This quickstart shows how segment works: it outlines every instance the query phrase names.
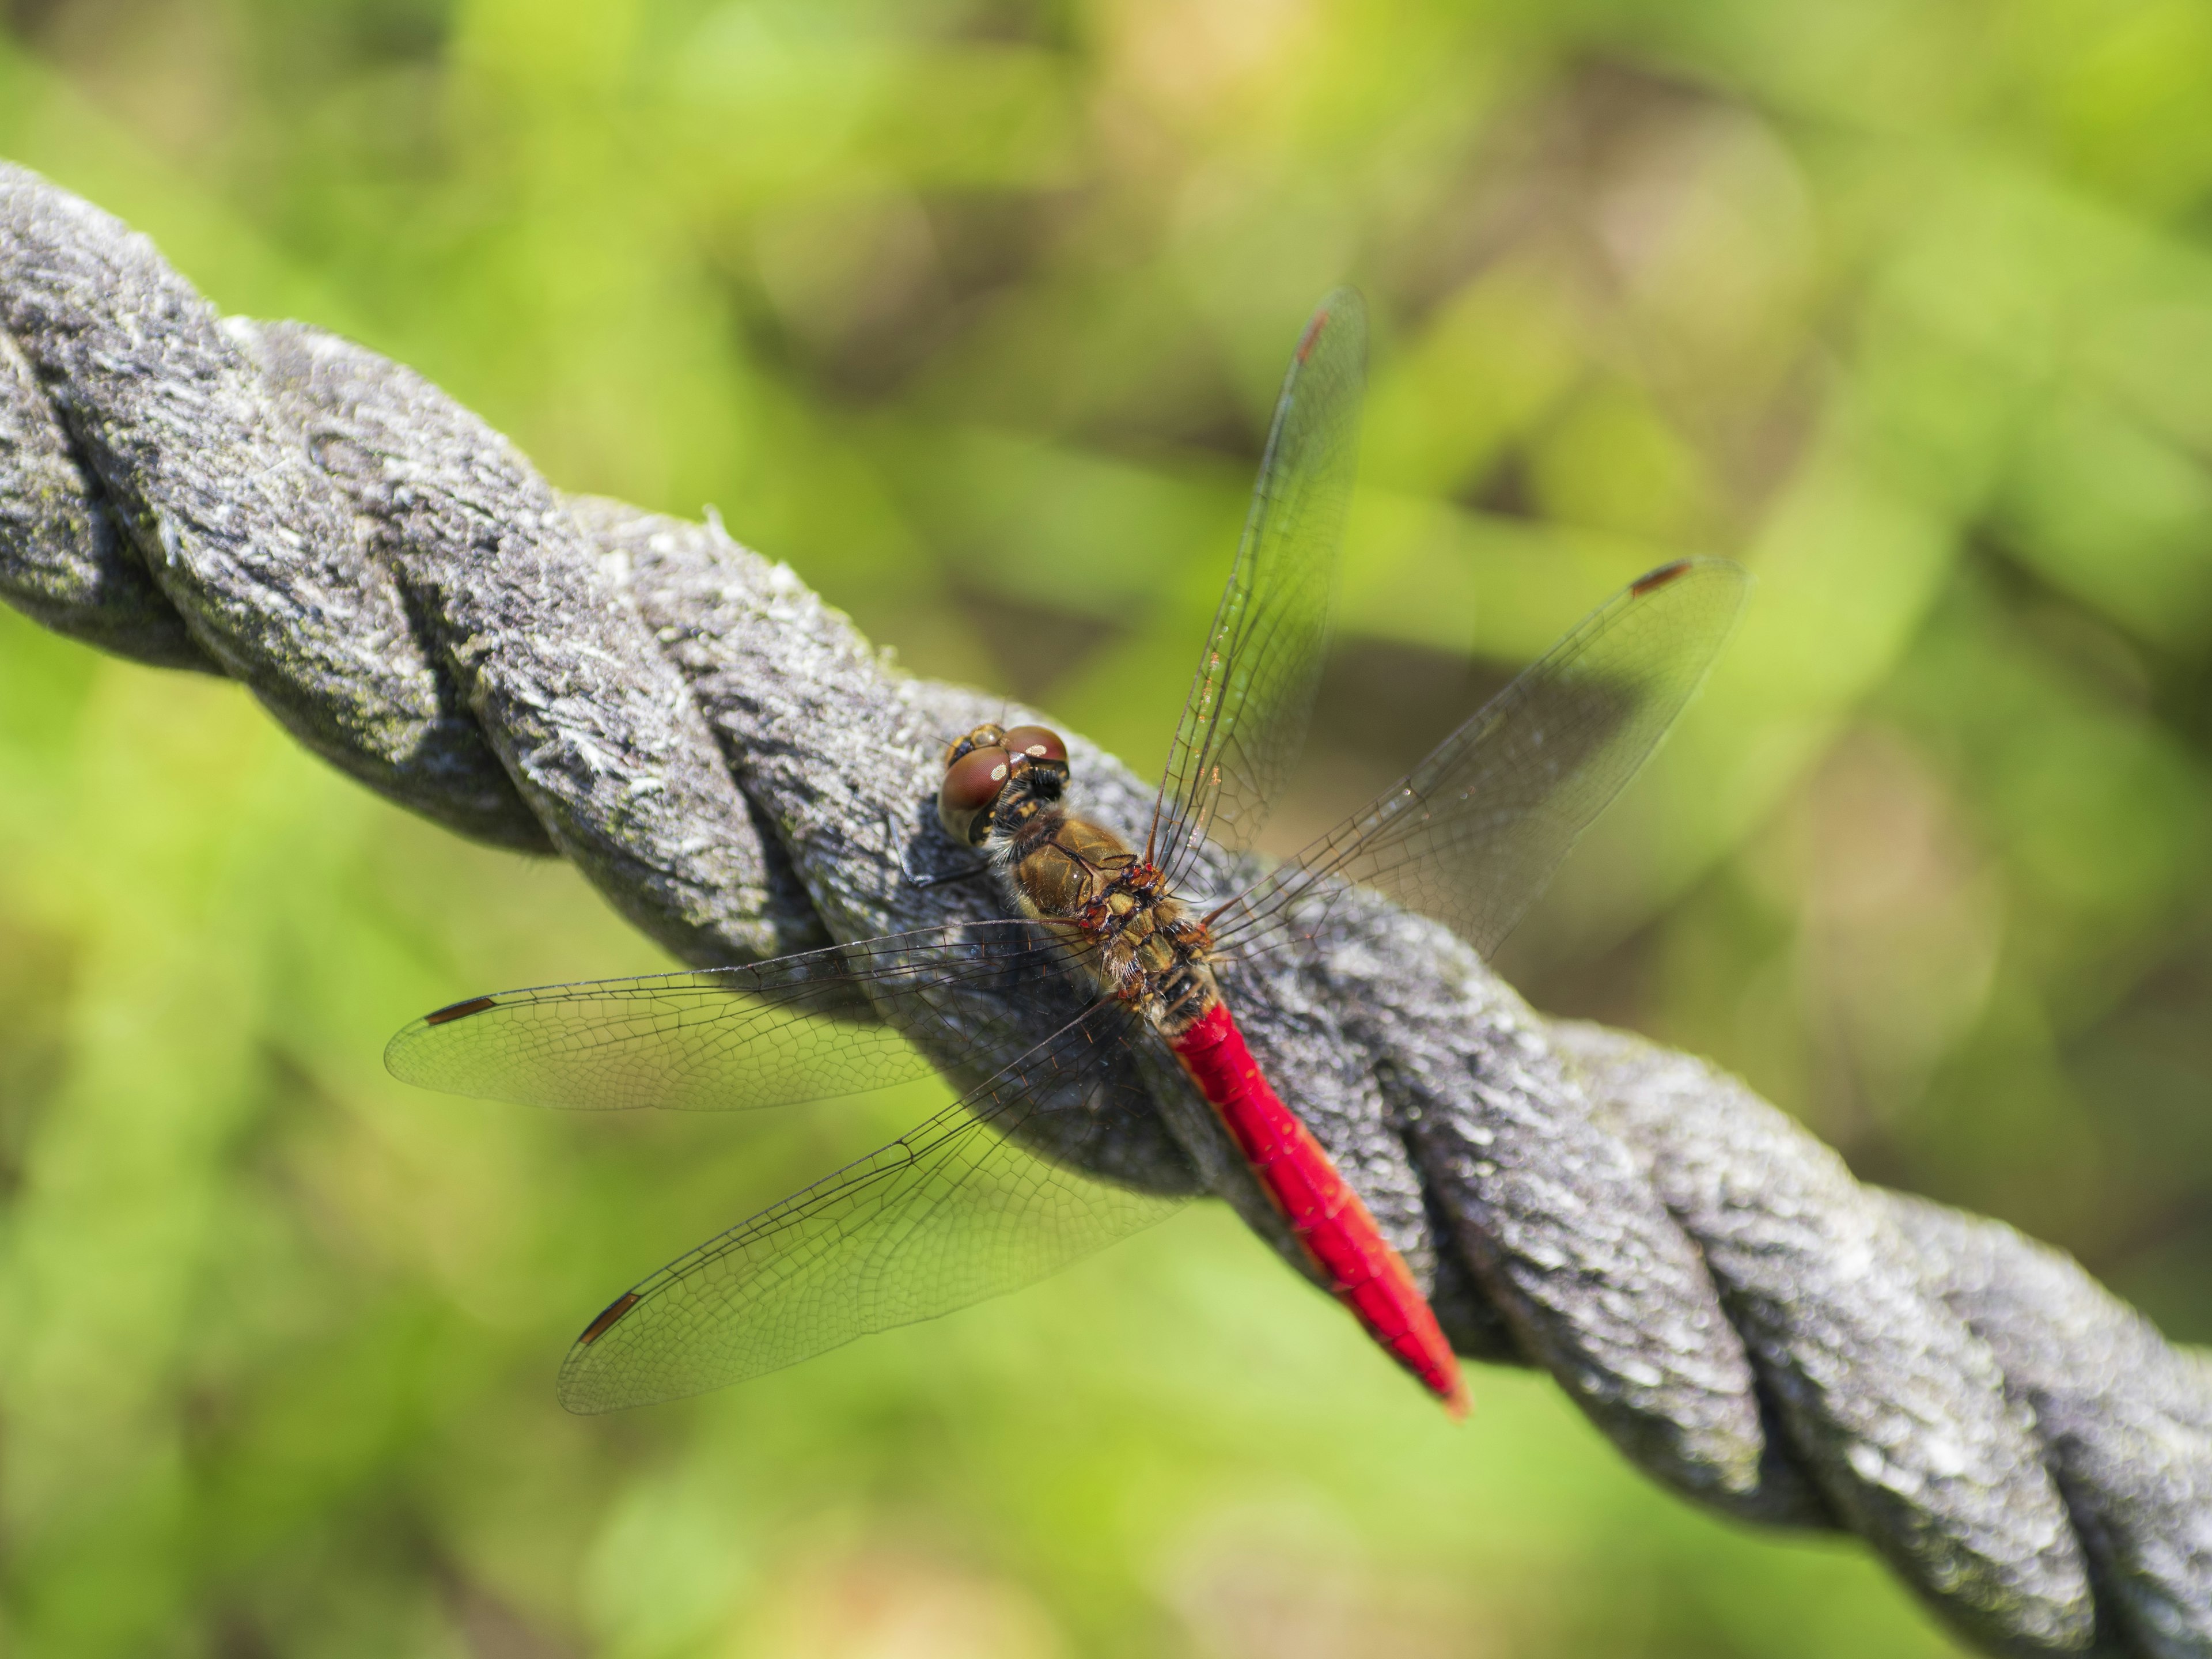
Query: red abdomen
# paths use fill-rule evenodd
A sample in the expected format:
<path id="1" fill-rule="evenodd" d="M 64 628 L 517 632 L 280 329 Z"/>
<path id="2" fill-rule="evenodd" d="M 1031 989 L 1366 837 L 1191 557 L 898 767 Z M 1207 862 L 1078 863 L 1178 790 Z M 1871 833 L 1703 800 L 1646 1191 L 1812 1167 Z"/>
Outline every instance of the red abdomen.
<path id="1" fill-rule="evenodd" d="M 1384 1240 L 1364 1203 L 1339 1175 L 1321 1145 L 1279 1098 L 1252 1057 L 1225 1004 L 1218 1003 L 1170 1045 L 1220 1119 L 1337 1296 L 1372 1336 L 1440 1399 L 1455 1417 L 1464 1415 L 1470 1401 L 1454 1354 L 1402 1257 Z"/>

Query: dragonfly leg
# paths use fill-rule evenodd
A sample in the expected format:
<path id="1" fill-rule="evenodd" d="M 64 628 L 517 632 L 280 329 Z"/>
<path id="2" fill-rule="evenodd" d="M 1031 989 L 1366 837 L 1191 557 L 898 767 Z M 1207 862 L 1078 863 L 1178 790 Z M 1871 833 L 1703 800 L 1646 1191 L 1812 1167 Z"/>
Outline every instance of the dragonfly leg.
<path id="1" fill-rule="evenodd" d="M 886 825 L 890 833 L 902 876 L 916 888 L 926 888 L 968 881 L 988 872 L 990 867 L 988 860 L 979 860 L 968 869 L 953 872 L 931 873 L 915 871 L 908 861 L 904 842 L 899 835 L 896 819 L 886 814 Z"/>

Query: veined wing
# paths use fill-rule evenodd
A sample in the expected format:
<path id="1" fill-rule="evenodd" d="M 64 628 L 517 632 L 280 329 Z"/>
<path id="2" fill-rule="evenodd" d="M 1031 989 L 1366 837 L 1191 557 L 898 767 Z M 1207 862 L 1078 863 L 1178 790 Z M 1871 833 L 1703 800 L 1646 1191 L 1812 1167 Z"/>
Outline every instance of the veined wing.
<path id="1" fill-rule="evenodd" d="M 1174 883 L 1207 839 L 1233 852 L 1251 847 L 1302 746 L 1331 625 L 1337 556 L 1352 488 L 1364 371 L 1367 318 L 1358 292 L 1341 288 L 1327 296 L 1307 325 L 1285 379 L 1240 546 L 1179 723 L 1158 799 L 1147 853 Z"/>
<path id="2" fill-rule="evenodd" d="M 934 1316 L 1030 1283 L 1172 1212 L 1197 1184 L 1170 1194 L 1131 1183 L 1155 1120 L 1127 1054 L 1132 1018 L 1115 1004 L 1098 1005 L 906 1136 L 690 1252 L 618 1297 L 580 1336 L 561 1370 L 559 1396 L 570 1411 L 595 1413 L 690 1395 L 789 1365 L 871 1333 Z"/>
<path id="3" fill-rule="evenodd" d="M 981 1057 L 969 1079 L 1023 1052 L 1082 1005 L 1060 968 L 1067 947 L 1032 921 L 996 921 L 952 924 L 738 967 L 509 991 L 459 1002 L 413 1022 L 390 1041 L 386 1064 L 402 1080 L 447 1092 L 575 1109 L 742 1109 L 858 1094 L 924 1077 L 948 1060 Z"/>
<path id="4" fill-rule="evenodd" d="M 1309 924 L 1346 882 L 1374 886 L 1406 906 L 1440 919 L 1486 955 L 1502 940 L 1539 895 L 1581 834 L 1644 763 L 1703 681 L 1735 623 L 1751 584 L 1747 572 L 1724 559 L 1682 560 L 1649 573 L 1577 626 L 1477 713 L 1389 792 L 1216 914 L 1216 935 L 1229 949 L 1261 950 Z"/>

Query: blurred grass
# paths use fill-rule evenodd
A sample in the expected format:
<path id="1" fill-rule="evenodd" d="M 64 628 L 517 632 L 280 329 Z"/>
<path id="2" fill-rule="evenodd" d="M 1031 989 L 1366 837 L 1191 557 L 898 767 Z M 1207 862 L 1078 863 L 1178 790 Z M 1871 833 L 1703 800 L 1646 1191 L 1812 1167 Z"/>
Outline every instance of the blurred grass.
<path id="1" fill-rule="evenodd" d="M 499 0 L 15 0 L 0 15 L 0 149 L 131 221 L 227 310 L 311 317 L 418 366 L 516 437 L 559 484 L 725 518 L 914 666 L 1034 698 L 1142 767 L 1157 764 L 1231 543 L 1282 356 L 1312 298 L 1342 278 L 1368 289 L 1378 339 L 1340 656 L 1284 838 L 1348 806 L 1622 580 L 1680 551 L 1730 551 L 1760 574 L 1756 607 L 1705 700 L 1508 950 L 1508 968 L 1544 1006 L 1626 1022 L 1735 1066 L 1877 1178 L 1988 1210 L 2066 1245 L 2185 1339 L 2212 1331 L 2212 927 L 2204 883 L 2212 802 L 2212 21 L 2181 0 L 1514 5 L 1138 0 L 555 3 Z M 1485 1373 L 1475 1422 L 1455 1431 L 1223 1213 L 1195 1212 L 1049 1286 L 691 1405 L 586 1423 L 551 1405 L 550 1370 L 580 1320 L 641 1271 L 885 1134 L 913 1105 L 722 1122 L 578 1123 L 399 1091 L 377 1066 L 383 1037 L 422 1007 L 491 986 L 647 969 L 653 957 L 570 875 L 454 843 L 316 767 L 227 688 L 109 664 L 0 617 L 0 1426 L 1 1643 L 33 1655 L 1902 1655 L 1952 1649 L 1854 1546 L 1752 1534 L 1692 1514 L 1629 1474 L 1540 1381 Z"/>

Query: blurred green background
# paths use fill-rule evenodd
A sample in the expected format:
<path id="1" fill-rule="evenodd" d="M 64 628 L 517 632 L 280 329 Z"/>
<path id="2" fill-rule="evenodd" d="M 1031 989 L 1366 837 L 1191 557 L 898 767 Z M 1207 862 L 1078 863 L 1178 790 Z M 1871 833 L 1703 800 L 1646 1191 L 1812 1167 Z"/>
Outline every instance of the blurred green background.
<path id="1" fill-rule="evenodd" d="M 10 0 L 0 17 L 0 149 L 134 222 L 226 310 L 312 318 L 413 363 L 514 435 L 556 482 L 695 516 L 709 502 L 918 670 L 1017 693 L 1154 767 L 1228 556 L 1277 377 L 1306 307 L 1339 279 L 1366 288 L 1377 339 L 1342 646 L 1284 842 L 1357 800 L 1624 579 L 1680 551 L 1729 551 L 1759 573 L 1754 610 L 1705 700 L 1505 953 L 1539 1005 L 1629 1024 L 1735 1066 L 1877 1179 L 1991 1212 L 2066 1246 L 2185 1340 L 2212 1330 L 2212 9 L 2177 0 Z M 1856 1545 L 1723 1526 L 1645 1485 L 1540 1379 L 1488 1371 L 1460 1430 L 1214 1206 L 1025 1294 L 689 1405 L 586 1422 L 554 1407 L 552 1369 L 580 1322 L 642 1271 L 903 1126 L 896 1104 L 719 1121 L 586 1122 L 404 1091 L 380 1071 L 384 1036 L 421 1008 L 495 986 L 647 969 L 656 959 L 568 872 L 457 844 L 307 760 L 230 688 L 112 663 L 0 617 L 0 1525 L 6 1650 L 23 1655 L 825 1656 L 1913 1656 L 1953 1647 Z"/>

